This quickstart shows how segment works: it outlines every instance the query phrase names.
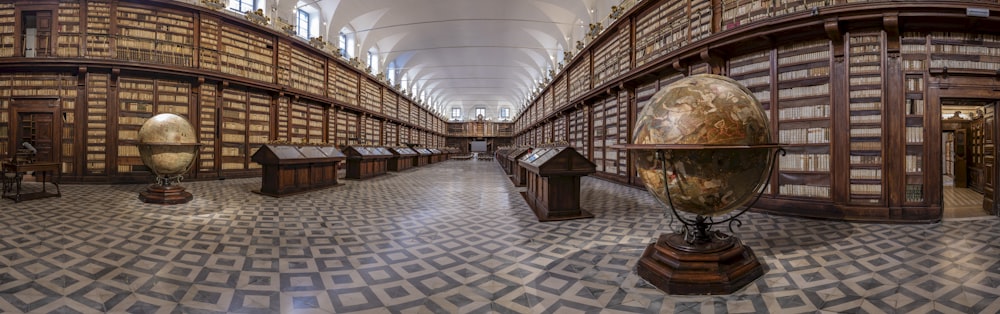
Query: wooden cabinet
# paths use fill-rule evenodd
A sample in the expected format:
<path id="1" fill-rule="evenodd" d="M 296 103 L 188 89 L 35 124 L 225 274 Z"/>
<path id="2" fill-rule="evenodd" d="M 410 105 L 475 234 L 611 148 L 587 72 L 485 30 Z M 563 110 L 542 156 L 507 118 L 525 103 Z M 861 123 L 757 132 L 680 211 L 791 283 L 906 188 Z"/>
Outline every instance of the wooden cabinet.
<path id="1" fill-rule="evenodd" d="M 524 194 L 525 199 L 540 221 L 547 221 L 589 218 L 594 216 L 580 208 L 580 185 L 581 177 L 596 172 L 596 165 L 570 147 L 553 147 L 549 148 L 539 148 L 519 159 L 518 164 L 527 171 L 527 190 Z"/>
<path id="2" fill-rule="evenodd" d="M 523 156 L 532 152 L 532 148 L 527 146 L 521 146 L 510 151 L 506 158 L 508 164 L 509 172 L 512 176 L 511 179 L 514 185 L 519 187 L 525 185 L 527 174 L 525 169 L 518 162 Z"/>
<path id="3" fill-rule="evenodd" d="M 413 148 L 417 153 L 418 155 L 413 157 L 415 161 L 415 166 L 424 166 L 431 163 L 433 153 L 429 150 L 425 148 Z"/>
<path id="4" fill-rule="evenodd" d="M 383 147 L 363 146 L 350 146 L 344 149 L 347 158 L 347 169 L 346 178 L 355 179 L 365 179 L 380 175 L 386 174 L 388 169 L 388 161 L 393 155 L 388 149 Z"/>
<path id="5" fill-rule="evenodd" d="M 394 155 L 388 160 L 388 164 L 387 166 L 389 171 L 403 171 L 414 167 L 414 156 L 419 156 L 414 150 L 404 147 L 389 147 L 388 150 Z"/>
<path id="6" fill-rule="evenodd" d="M 260 147 L 252 157 L 253 161 L 262 165 L 263 169 L 262 185 L 260 190 L 253 192 L 265 195 L 278 197 L 315 190 L 338 185 L 337 165 L 347 157 L 340 151 L 332 146 L 303 146 L 267 144 Z"/>

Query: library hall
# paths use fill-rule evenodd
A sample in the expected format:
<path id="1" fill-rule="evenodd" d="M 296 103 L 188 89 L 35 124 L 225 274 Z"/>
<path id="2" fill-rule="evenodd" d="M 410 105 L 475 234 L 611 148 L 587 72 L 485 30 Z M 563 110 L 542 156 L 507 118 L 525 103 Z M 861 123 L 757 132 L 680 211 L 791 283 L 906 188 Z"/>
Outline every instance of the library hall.
<path id="1" fill-rule="evenodd" d="M 1000 313 L 1000 203 L 997 112 L 1000 107 L 1000 1 L 996 0 L 206 0 L 0 0 L 0 313 Z"/>

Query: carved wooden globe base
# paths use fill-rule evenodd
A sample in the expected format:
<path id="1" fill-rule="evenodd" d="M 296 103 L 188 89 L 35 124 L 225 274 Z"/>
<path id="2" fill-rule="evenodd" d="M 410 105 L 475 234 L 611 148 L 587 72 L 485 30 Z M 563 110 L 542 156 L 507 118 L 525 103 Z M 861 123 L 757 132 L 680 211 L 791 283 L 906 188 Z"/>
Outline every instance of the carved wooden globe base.
<path id="1" fill-rule="evenodd" d="M 194 196 L 190 193 L 185 191 L 184 187 L 177 185 L 164 186 L 159 184 L 153 184 L 148 187 L 146 191 L 140 192 L 139 197 L 140 200 L 146 203 L 161 204 L 183 204 L 192 200 Z"/>
<path id="2" fill-rule="evenodd" d="M 666 293 L 678 295 L 706 295 L 731 294 L 763 275 L 764 269 L 750 248 L 745 246 L 738 238 L 715 239 L 708 243 L 689 244 L 685 242 L 682 234 L 661 234 L 657 241 L 646 248 L 637 265 L 638 275 Z"/>

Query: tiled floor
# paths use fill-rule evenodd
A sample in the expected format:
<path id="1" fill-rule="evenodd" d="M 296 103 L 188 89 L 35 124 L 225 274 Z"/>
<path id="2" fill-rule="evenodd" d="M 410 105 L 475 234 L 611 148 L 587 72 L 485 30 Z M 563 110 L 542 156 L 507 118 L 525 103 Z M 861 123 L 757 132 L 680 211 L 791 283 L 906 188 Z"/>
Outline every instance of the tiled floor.
<path id="1" fill-rule="evenodd" d="M 750 214 L 739 234 L 769 268 L 761 278 L 733 295 L 668 297 L 636 276 L 633 266 L 647 242 L 671 227 L 661 207 L 643 191 L 592 179 L 583 180 L 583 203 L 596 219 L 539 223 L 494 162 L 468 160 L 446 162 L 364 181 L 349 181 L 340 187 L 279 199 L 249 193 L 261 183 L 251 179 L 183 183 L 196 197 L 190 204 L 170 206 L 144 204 L 137 201 L 138 185 L 63 185 L 63 198 L 0 204 L 0 313 L 225 313 L 458 313 L 462 312 L 539 313 L 788 313 L 807 312 L 924 313 L 1000 313 L 1000 220 L 993 217 L 928 225 L 859 224 Z"/>
<path id="2" fill-rule="evenodd" d="M 989 213 L 983 209 L 983 195 L 968 188 L 956 188 L 952 186 L 943 186 L 943 219 L 962 219 L 989 216 Z"/>

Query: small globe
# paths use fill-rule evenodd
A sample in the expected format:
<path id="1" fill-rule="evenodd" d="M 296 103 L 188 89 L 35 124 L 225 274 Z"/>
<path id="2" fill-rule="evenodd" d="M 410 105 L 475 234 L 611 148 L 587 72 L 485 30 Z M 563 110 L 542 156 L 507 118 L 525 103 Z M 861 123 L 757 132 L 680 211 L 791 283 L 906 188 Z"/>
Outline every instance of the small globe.
<path id="1" fill-rule="evenodd" d="M 153 171 L 158 177 L 172 177 L 185 173 L 189 168 L 199 147 L 193 127 L 185 118 L 172 113 L 163 113 L 152 117 L 143 123 L 138 133 L 139 149 L 143 163 Z"/>
<path id="2" fill-rule="evenodd" d="M 714 145 L 747 145 L 772 144 L 767 118 L 759 103 L 750 91 L 732 79 L 716 75 L 695 75 L 675 82 L 654 95 L 652 101 L 639 114 L 633 136 L 633 144 L 691 144 Z M 638 172 L 651 194 L 665 204 L 672 204 L 679 211 L 705 216 L 718 216 L 726 214 L 749 201 L 767 178 L 771 161 L 770 148 L 734 149 L 706 149 L 697 150 L 677 149 L 664 151 L 667 166 L 656 160 L 655 150 L 638 150 L 635 157 Z M 666 192 L 669 187 L 669 201 Z"/>

